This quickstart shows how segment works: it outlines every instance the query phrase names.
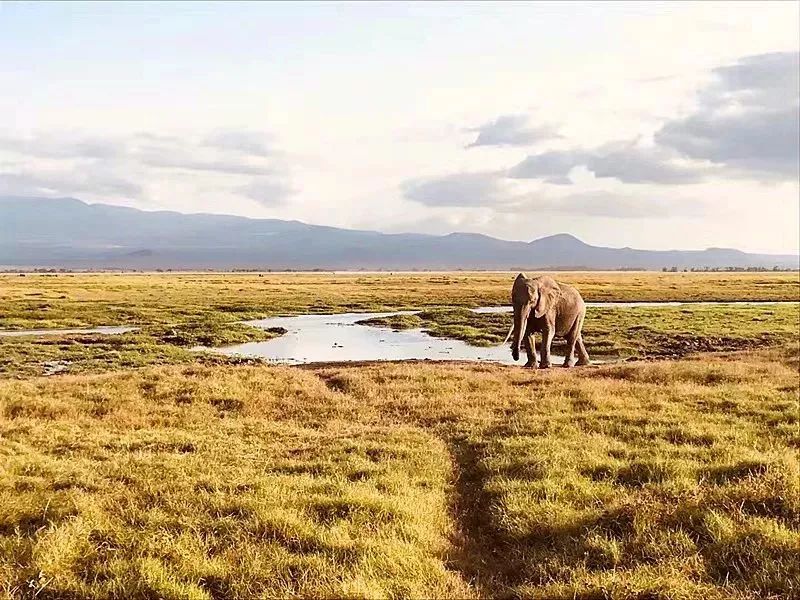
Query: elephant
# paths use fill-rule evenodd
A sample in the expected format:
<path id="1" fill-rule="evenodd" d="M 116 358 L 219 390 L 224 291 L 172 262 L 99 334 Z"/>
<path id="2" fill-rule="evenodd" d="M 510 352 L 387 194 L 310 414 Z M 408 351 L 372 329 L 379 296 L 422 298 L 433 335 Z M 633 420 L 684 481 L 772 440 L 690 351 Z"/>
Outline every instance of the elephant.
<path id="1" fill-rule="evenodd" d="M 575 365 L 575 349 L 578 355 L 577 365 L 581 366 L 591 364 L 582 337 L 582 328 L 586 311 L 585 304 L 579 292 L 572 286 L 557 282 L 547 275 L 529 279 L 523 272 L 516 277 L 512 288 L 511 299 L 513 307 L 513 324 L 504 344 L 513 335 L 511 347 L 513 360 L 518 361 L 521 341 L 523 341 L 528 360 L 525 367 L 537 367 L 537 358 L 533 333 L 539 332 L 543 335 L 540 348 L 541 360 L 538 366 L 543 369 L 551 366 L 550 359 L 552 341 L 555 335 L 566 338 L 567 342 L 567 351 L 563 366 L 570 367 Z"/>

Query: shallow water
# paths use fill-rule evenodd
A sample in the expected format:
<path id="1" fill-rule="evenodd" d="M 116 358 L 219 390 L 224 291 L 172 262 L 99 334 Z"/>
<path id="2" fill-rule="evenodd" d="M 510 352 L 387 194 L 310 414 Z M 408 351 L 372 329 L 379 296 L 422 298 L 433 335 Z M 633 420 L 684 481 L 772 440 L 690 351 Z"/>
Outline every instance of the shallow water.
<path id="1" fill-rule="evenodd" d="M 357 324 L 361 320 L 398 314 L 414 314 L 410 312 L 389 312 L 385 313 L 347 313 L 332 315 L 306 315 L 291 317 L 279 317 L 247 322 L 247 324 L 264 329 L 281 327 L 287 330 L 286 334 L 269 341 L 248 343 L 211 350 L 226 355 L 257 357 L 280 363 L 296 364 L 322 362 L 423 359 L 485 361 L 513 364 L 508 345 L 483 348 L 471 346 L 459 340 L 431 337 L 418 329 L 397 331 L 389 329 Z"/>
<path id="2" fill-rule="evenodd" d="M 363 320 L 400 314 L 414 314 L 415 311 L 374 313 L 346 313 L 330 315 L 304 315 L 263 319 L 245 323 L 264 329 L 283 327 L 288 333 L 272 340 L 246 343 L 223 348 L 197 348 L 232 356 L 255 357 L 279 363 L 298 364 L 321 362 L 384 361 L 417 359 L 487 361 L 508 364 L 525 364 L 524 351 L 519 363 L 514 363 L 508 345 L 485 347 L 470 346 L 463 341 L 429 336 L 420 329 L 396 330 L 356 324 Z M 588 307 L 655 307 L 705 304 L 710 305 L 738 304 L 729 302 L 611 302 L 607 303 L 591 302 Z M 493 306 L 471 309 L 478 314 L 511 312 L 511 306 Z M 560 365 L 564 357 L 553 355 L 553 364 Z M 747 302 L 747 304 L 767 304 L 758 302 Z"/>
<path id="3" fill-rule="evenodd" d="M 100 326 L 102 327 L 88 328 L 60 329 L 41 329 L 19 330 L 0 330 L 0 337 L 46 336 L 51 335 L 88 334 L 117 335 L 126 333 L 137 330 L 137 327 L 113 326 Z"/>
<path id="4" fill-rule="evenodd" d="M 195 348 L 232 356 L 255 357 L 279 363 L 296 364 L 319 362 L 334 362 L 419 359 L 485 361 L 513 364 L 508 345 L 485 347 L 470 346 L 463 341 L 429 336 L 420 329 L 408 330 L 395 330 L 357 324 L 361 320 L 400 314 L 414 314 L 414 311 L 396 312 L 377 313 L 346 313 L 330 315 L 305 315 L 269 318 L 245 323 L 262 329 L 283 328 L 287 333 L 273 340 L 246 343 L 222 348 Z M 1 330 L 0 337 L 9 337 L 84 334 L 115 335 L 135 331 L 136 327 L 106 326 L 91 328 L 21 330 Z M 746 302 L 588 302 L 587 307 L 616 307 L 620 308 L 744 304 L 796 304 L 796 302 Z M 513 309 L 507 305 L 475 308 L 474 312 L 484 314 L 509 313 Z M 553 355 L 553 363 L 557 365 L 563 362 L 563 357 Z M 524 354 L 518 364 L 524 364 Z"/>

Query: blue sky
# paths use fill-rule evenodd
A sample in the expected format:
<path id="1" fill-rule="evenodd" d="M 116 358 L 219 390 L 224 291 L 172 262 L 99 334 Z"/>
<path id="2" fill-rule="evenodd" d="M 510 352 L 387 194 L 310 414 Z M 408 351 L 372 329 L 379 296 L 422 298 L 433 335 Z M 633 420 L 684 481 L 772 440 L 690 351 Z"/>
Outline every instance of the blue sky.
<path id="1" fill-rule="evenodd" d="M 467 230 L 523 241 L 565 230 L 595 244 L 652 248 L 734 246 L 753 251 L 798 251 L 797 112 L 798 3 L 789 3 L 306 3 L 0 3 L 0 194 L 66 196 L 143 208 L 287 218 L 344 227 L 438 233 Z"/>

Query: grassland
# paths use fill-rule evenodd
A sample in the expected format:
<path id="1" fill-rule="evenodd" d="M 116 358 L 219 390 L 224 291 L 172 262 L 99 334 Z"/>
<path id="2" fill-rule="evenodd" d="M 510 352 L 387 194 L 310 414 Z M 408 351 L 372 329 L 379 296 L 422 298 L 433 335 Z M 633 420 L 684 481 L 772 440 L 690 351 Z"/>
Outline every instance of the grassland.
<path id="1" fill-rule="evenodd" d="M 253 341 L 264 341 L 281 334 L 277 331 L 268 331 L 233 322 L 216 320 L 205 317 L 197 321 L 167 325 L 143 325 L 132 332 L 116 335 L 89 334 L 31 337 L 0 337 L 0 376 L 24 377 L 63 372 L 99 372 L 156 365 L 193 363 L 199 361 L 232 364 L 251 362 L 244 359 L 197 353 L 193 348 L 198 346 L 215 347 Z"/>
<path id="2" fill-rule="evenodd" d="M 94 274 L 0 275 L 0 329 L 86 327 L 102 325 L 127 325 L 139 328 L 134 332 L 113 338 L 96 335 L 38 338 L 0 338 L 0 376 L 30 376 L 56 372 L 87 373 L 152 365 L 187 364 L 199 360 L 234 363 L 242 360 L 203 356 L 189 350 L 193 345 L 214 346 L 267 339 L 278 334 L 240 325 L 239 321 L 283 314 L 378 310 L 425 309 L 422 320 L 408 319 L 393 326 L 424 326 L 431 334 L 462 339 L 478 345 L 501 342 L 507 330 L 508 315 L 476 315 L 464 310 L 443 310 L 439 307 L 473 307 L 508 303 L 510 274 L 504 273 L 402 274 L 393 275 L 259 274 Z M 611 357 L 683 355 L 690 351 L 737 349 L 783 342 L 794 330 L 796 307 L 776 307 L 776 315 L 769 315 L 770 308 L 705 309 L 695 306 L 684 310 L 635 312 L 593 308 L 585 330 L 592 354 Z M 557 273 L 558 279 L 576 284 L 588 301 L 672 300 L 693 301 L 724 300 L 800 300 L 800 279 L 793 273 L 686 274 L 682 273 Z"/>
<path id="3" fill-rule="evenodd" d="M 506 334 L 509 317 L 448 308 L 506 303 L 509 275 L 472 274 L 369 276 L 285 275 L 165 275 L 0 276 L 0 328 L 130 324 L 140 331 L 115 337 L 0 338 L 0 596 L 16 599 L 358 597 L 512 597 L 546 599 L 717 599 L 796 598 L 800 593 L 800 347 L 800 315 L 796 306 L 693 306 L 662 309 L 592 309 L 585 328 L 592 354 L 677 357 L 672 361 L 634 362 L 543 372 L 485 364 L 417 363 L 290 367 L 231 363 L 190 352 L 191 346 L 224 344 L 266 334 L 236 324 L 243 318 L 302 312 L 411 308 L 425 309 L 415 322 L 438 334 L 484 344 Z M 797 274 L 580 274 L 558 274 L 593 300 L 797 300 Z M 41 378 L 43 362 L 71 361 L 70 372 Z M 748 351 L 690 354 L 695 351 L 743 348 Z"/>
<path id="4" fill-rule="evenodd" d="M 800 304 L 738 305 L 734 304 L 636 307 L 588 307 L 583 336 L 591 354 L 605 358 L 679 357 L 694 352 L 726 351 L 780 345 L 797 339 L 800 328 Z M 513 321 L 510 314 L 476 313 L 468 309 L 434 308 L 416 313 L 364 319 L 362 324 L 395 329 L 422 329 L 432 336 L 459 339 L 476 346 L 487 346 L 502 343 Z M 557 354 L 565 348 L 564 340 L 556 340 L 553 347 Z"/>
<path id="5" fill-rule="evenodd" d="M 226 317 L 231 321 L 284 314 L 411 309 L 439 306 L 475 307 L 508 303 L 513 273 L 473 273 L 427 274 L 388 275 L 260 274 L 130 274 L 0 275 L 0 329 L 77 327 L 103 325 L 173 324 Z M 745 300 L 772 301 L 800 301 L 800 276 L 796 273 L 647 273 L 643 272 L 577 273 L 555 273 L 558 280 L 576 285 L 587 301 L 730 301 Z"/>
<path id="6" fill-rule="evenodd" d="M 238 598 L 287 596 L 422 597 L 515 596 L 537 598 L 790 598 L 800 589 L 800 519 L 797 350 L 657 363 L 638 363 L 542 374 L 496 366 L 396 364 L 322 368 L 173 366 L 105 374 L 0 381 L 0 587 L 12 598 Z"/>

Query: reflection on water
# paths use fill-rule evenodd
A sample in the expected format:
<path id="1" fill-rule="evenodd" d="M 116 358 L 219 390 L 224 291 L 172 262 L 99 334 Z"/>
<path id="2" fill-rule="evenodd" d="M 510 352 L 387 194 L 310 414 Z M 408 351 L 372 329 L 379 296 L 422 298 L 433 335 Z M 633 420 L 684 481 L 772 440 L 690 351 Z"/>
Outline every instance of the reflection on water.
<path id="1" fill-rule="evenodd" d="M 306 315 L 270 318 L 246 323 L 263 329 L 284 328 L 287 333 L 275 339 L 213 349 L 197 348 L 227 355 L 263 358 L 275 362 L 294 364 L 322 362 L 424 359 L 445 360 L 490 361 L 514 365 L 508 345 L 488 347 L 473 347 L 459 340 L 432 337 L 419 330 L 393 330 L 357 324 L 360 320 L 402 314 L 414 314 L 408 312 L 348 313 L 329 315 Z M 136 327 L 97 327 L 81 329 L 52 329 L 0 331 L 0 337 L 82 334 L 121 334 L 136 330 Z M 746 304 L 795 304 L 795 302 L 628 302 L 606 303 L 590 302 L 587 307 L 647 307 Z M 511 313 L 511 306 L 495 306 L 472 309 L 477 313 Z M 563 357 L 554 356 L 554 365 L 563 362 Z"/>
<path id="2" fill-rule="evenodd" d="M 291 317 L 279 317 L 246 322 L 251 325 L 265 329 L 281 327 L 288 331 L 282 336 L 269 341 L 248 343 L 212 350 L 221 354 L 262 358 L 276 362 L 295 364 L 317 362 L 421 359 L 487 361 L 513 363 L 508 345 L 484 348 L 471 346 L 459 340 L 432 337 L 419 330 L 404 330 L 400 331 L 355 324 L 369 318 L 411 313 L 386 313 L 348 313 L 332 315 L 307 315 Z"/>
<path id="3" fill-rule="evenodd" d="M 485 361 L 513 364 L 508 345 L 488 347 L 473 347 L 459 340 L 432 337 L 419 330 L 393 330 L 356 324 L 362 320 L 399 314 L 415 314 L 411 311 L 375 313 L 347 313 L 331 315 L 306 315 L 270 318 L 246 323 L 264 329 L 279 327 L 288 331 L 283 336 L 267 341 L 246 343 L 224 348 L 202 349 L 229 355 L 261 358 L 280 363 L 296 364 L 323 362 L 419 359 Z M 673 302 L 589 302 L 587 307 L 649 307 L 739 304 L 731 302 L 695 302 L 691 303 Z M 477 313 L 506 313 L 512 310 L 510 306 L 495 306 L 472 309 Z M 553 355 L 553 363 L 558 366 L 564 358 Z M 524 356 L 518 364 L 524 364 Z M 759 301 L 751 304 L 766 304 Z"/>

